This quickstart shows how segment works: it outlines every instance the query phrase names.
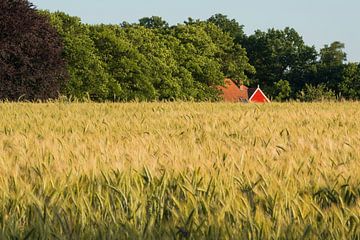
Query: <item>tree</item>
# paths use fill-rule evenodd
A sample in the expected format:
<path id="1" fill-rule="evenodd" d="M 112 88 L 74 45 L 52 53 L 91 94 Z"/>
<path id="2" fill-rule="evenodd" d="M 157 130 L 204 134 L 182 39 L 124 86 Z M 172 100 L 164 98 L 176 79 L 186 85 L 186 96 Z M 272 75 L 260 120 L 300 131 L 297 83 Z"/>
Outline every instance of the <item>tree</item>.
<path id="1" fill-rule="evenodd" d="M 233 39 L 235 43 L 240 44 L 242 43 L 245 37 L 244 31 L 243 30 L 244 26 L 239 24 L 235 19 L 229 19 L 226 15 L 220 14 L 219 13 L 210 17 L 207 21 L 214 24 L 218 27 L 224 32 L 228 33 Z"/>
<path id="2" fill-rule="evenodd" d="M 63 55 L 67 62 L 67 67 L 70 74 L 70 79 L 67 84 L 63 87 L 62 91 L 65 95 L 81 99 L 90 97 L 90 99 L 98 101 L 121 99 L 123 93 L 120 85 L 112 78 L 111 74 L 108 73 L 106 63 L 101 60 L 99 55 L 90 36 L 89 26 L 82 24 L 80 18 L 76 17 L 72 17 L 62 12 L 51 13 L 45 12 L 41 12 L 44 14 L 50 16 L 52 24 L 56 27 L 64 43 L 64 51 Z"/>
<path id="3" fill-rule="evenodd" d="M 339 84 L 339 90 L 341 94 L 341 96 L 345 97 L 349 99 L 358 100 L 360 99 L 360 64 L 352 63 L 348 63 L 350 64 L 345 65 L 343 73 L 341 82 Z"/>
<path id="4" fill-rule="evenodd" d="M 286 28 L 283 30 L 270 29 L 266 32 L 258 31 L 244 40 L 244 46 L 247 50 L 247 52 L 250 62 L 256 69 L 256 74 L 250 76 L 254 84 L 261 84 L 268 93 L 274 92 L 274 84 L 280 79 L 286 80 L 290 83 L 292 90 L 292 94 L 294 97 L 295 92 L 301 90 L 308 81 L 313 79 L 313 75 L 316 70 L 314 67 L 316 63 L 317 53 L 314 46 L 310 47 L 305 44 L 301 36 L 292 28 Z"/>
<path id="5" fill-rule="evenodd" d="M 308 102 L 330 100 L 335 100 L 335 92 L 327 88 L 325 84 L 312 85 L 310 84 L 305 84 L 304 88 L 300 91 L 297 94 L 297 98 L 301 101 Z"/>
<path id="6" fill-rule="evenodd" d="M 139 22 L 140 26 L 143 26 L 147 28 L 155 29 L 159 29 L 168 28 L 169 26 L 169 24 L 160 17 L 158 16 L 154 16 L 150 17 L 145 17 L 140 19 Z"/>
<path id="7" fill-rule="evenodd" d="M 172 35 L 179 41 L 179 45 L 173 50 L 177 61 L 185 76 L 190 75 L 192 80 L 188 81 L 190 87 L 191 97 L 197 100 L 215 100 L 218 96 L 218 91 L 213 87 L 215 86 L 223 84 L 224 75 L 221 70 L 222 66 L 217 56 L 220 52 L 220 50 L 211 37 L 207 32 L 205 28 L 205 24 L 198 21 L 190 24 L 180 24 L 172 29 Z"/>
<path id="8" fill-rule="evenodd" d="M 274 91 L 272 95 L 274 96 L 276 101 L 282 101 L 288 99 L 290 96 L 291 91 L 291 87 L 288 81 L 284 80 L 280 80 L 274 84 Z"/>
<path id="9" fill-rule="evenodd" d="M 211 38 L 213 42 L 217 47 L 218 51 L 215 56 L 222 67 L 221 69 L 223 73 L 226 77 L 231 78 L 239 84 L 249 84 L 248 74 L 255 74 L 255 69 L 249 62 L 247 55 L 246 49 L 242 47 L 238 44 L 233 41 L 234 39 L 232 38 L 230 33 L 222 31 L 218 26 L 213 23 L 209 22 L 203 22 L 198 25 L 204 28 L 204 29 Z"/>
<path id="10" fill-rule="evenodd" d="M 183 93 L 180 81 L 176 76 L 178 70 L 178 66 L 177 62 L 174 58 L 175 55 L 172 51 L 172 44 L 177 44 L 177 39 L 167 39 L 171 36 L 162 34 L 156 29 L 152 29 L 134 24 L 121 27 L 116 25 L 100 25 L 91 27 L 91 35 L 99 54 L 108 67 L 108 71 L 112 76 L 121 86 L 124 93 L 123 100 L 159 100 L 183 98 Z"/>
<path id="11" fill-rule="evenodd" d="M 337 41 L 335 41 L 329 45 L 325 45 L 320 51 L 320 63 L 329 66 L 338 66 L 343 64 L 346 59 L 346 53 L 342 50 L 345 48 L 345 44 Z"/>
<path id="12" fill-rule="evenodd" d="M 0 99 L 16 100 L 20 99 L 29 100 L 39 99 L 44 100 L 58 97 L 60 90 L 66 79 L 67 75 L 64 61 L 62 57 L 63 49 L 62 43 L 56 31 L 51 25 L 47 17 L 39 14 L 33 5 L 26 0 L 0 0 Z"/>
<path id="13" fill-rule="evenodd" d="M 339 85 L 342 80 L 343 76 L 344 66 L 345 68 L 344 62 L 346 59 L 346 54 L 343 50 L 345 46 L 343 43 L 338 42 L 334 42 L 330 45 L 325 45 L 320 51 L 320 60 L 318 64 L 318 72 L 317 76 L 318 82 L 323 83 L 329 88 L 333 90 L 337 93 L 339 93 Z"/>

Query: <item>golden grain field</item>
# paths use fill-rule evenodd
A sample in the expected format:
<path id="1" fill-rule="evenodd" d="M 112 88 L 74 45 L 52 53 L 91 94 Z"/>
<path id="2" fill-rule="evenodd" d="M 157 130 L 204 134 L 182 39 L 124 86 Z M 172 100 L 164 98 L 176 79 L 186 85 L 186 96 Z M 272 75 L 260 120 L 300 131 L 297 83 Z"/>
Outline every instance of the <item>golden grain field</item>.
<path id="1" fill-rule="evenodd" d="M 360 239 L 360 103 L 276 103 L 264 105 L 213 103 L 123 103 L 119 104 L 73 103 L 56 102 L 52 103 L 6 103 L 0 103 L 0 239 Z"/>

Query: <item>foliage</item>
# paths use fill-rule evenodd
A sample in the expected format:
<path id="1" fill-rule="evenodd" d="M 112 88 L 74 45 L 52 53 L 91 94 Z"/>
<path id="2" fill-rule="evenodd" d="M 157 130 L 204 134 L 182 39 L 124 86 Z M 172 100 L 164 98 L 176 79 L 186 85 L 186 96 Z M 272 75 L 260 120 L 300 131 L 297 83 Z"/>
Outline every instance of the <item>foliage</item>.
<path id="1" fill-rule="evenodd" d="M 94 42 L 98 53 L 101 58 L 107 65 L 107 70 L 122 88 L 124 92 L 121 98 L 125 100 L 131 100 L 135 99 L 142 100 L 149 100 L 157 98 L 157 94 L 152 81 L 154 80 L 151 75 L 153 72 L 151 64 L 156 64 L 154 59 L 149 59 L 141 53 L 137 47 L 144 47 L 145 43 L 144 38 L 149 37 L 148 33 L 152 32 L 142 27 L 137 30 L 131 37 L 137 38 L 138 43 L 136 46 L 129 38 L 132 33 L 126 34 L 126 32 L 118 26 L 112 26 L 100 25 L 91 27 L 91 38 Z"/>
<path id="2" fill-rule="evenodd" d="M 38 99 L 43 100 L 51 98 L 57 98 L 61 87 L 66 79 L 67 73 L 65 68 L 65 64 L 61 56 L 63 50 L 63 46 L 56 31 L 50 24 L 48 18 L 38 14 L 34 6 L 26 0 L 0 0 L 0 99 L 17 100 L 36 100 Z"/>
<path id="3" fill-rule="evenodd" d="M 207 21 L 207 22 L 215 24 L 218 27 L 224 32 L 228 33 L 231 36 L 235 43 L 240 44 L 241 44 L 243 40 L 246 36 L 243 30 L 244 26 L 239 24 L 235 19 L 230 19 L 225 15 L 219 13 L 210 17 Z"/>
<path id="4" fill-rule="evenodd" d="M 69 81 L 62 91 L 65 95 L 81 99 L 90 97 L 93 100 L 115 100 L 120 98 L 122 94 L 121 86 L 118 84 L 107 70 L 107 66 L 100 58 L 97 53 L 97 51 L 91 38 L 89 37 L 90 31 L 88 26 L 81 23 L 80 17 L 73 17 L 61 12 L 51 13 L 43 12 L 42 13 L 50 16 L 52 24 L 56 27 L 64 43 L 64 57 L 67 62 L 68 70 L 70 74 L 70 79 Z"/>
<path id="5" fill-rule="evenodd" d="M 274 91 L 272 95 L 275 96 L 275 100 L 277 101 L 281 101 L 286 100 L 290 97 L 291 89 L 289 82 L 285 80 L 280 80 L 274 84 Z"/>
<path id="6" fill-rule="evenodd" d="M 211 23 L 203 23 L 205 27 L 205 30 L 212 39 L 220 51 L 215 55 L 222 66 L 222 71 L 226 77 L 235 80 L 244 84 L 249 84 L 248 74 L 255 74 L 255 68 L 250 64 L 247 56 L 246 49 L 235 43 L 233 37 L 227 32 L 223 31 L 217 26 L 210 22 Z"/>
<path id="7" fill-rule="evenodd" d="M 164 35 L 155 30 L 136 25 L 132 25 L 124 27 L 103 25 L 91 27 L 92 32 L 91 36 L 99 53 L 103 60 L 107 65 L 109 71 L 124 90 L 124 99 L 129 100 L 136 99 L 140 100 L 187 99 L 191 98 L 200 99 L 194 92 L 202 92 L 202 88 L 196 86 L 196 82 L 204 79 L 193 79 L 195 78 L 189 65 L 183 66 L 181 60 L 181 42 L 176 38 L 170 35 Z M 205 71 L 205 66 L 197 66 L 200 71 Z M 206 85 L 203 89 L 211 89 L 210 85 Z M 198 56 L 208 59 L 199 52 Z"/>
<path id="8" fill-rule="evenodd" d="M 318 70 L 316 78 L 317 78 L 317 83 L 321 83 L 326 85 L 330 89 L 331 89 L 337 93 L 339 93 L 339 85 L 342 80 L 343 76 L 344 68 L 345 67 L 344 62 L 346 59 L 346 54 L 343 52 L 344 44 L 339 42 L 333 42 L 330 46 L 326 45 L 320 51 L 320 59 L 317 65 Z"/>
<path id="9" fill-rule="evenodd" d="M 346 54 L 343 50 L 345 47 L 344 43 L 343 43 L 336 41 L 329 45 L 325 45 L 320 51 L 320 63 L 324 64 L 325 65 L 342 65 L 343 63 L 346 59 Z"/>
<path id="10" fill-rule="evenodd" d="M 15 31 L 7 28 L 17 20 L 2 16 L 3 31 L 1 36 L 7 43 L 1 45 L 1 63 L 6 71 L 2 71 L 0 93 L 8 99 L 15 100 L 21 96 L 25 99 L 56 97 L 60 92 L 70 98 L 104 101 L 109 100 L 119 101 L 190 100 L 200 101 L 211 100 L 218 100 L 220 91 L 215 87 L 224 84 L 223 78 L 230 78 L 239 83 L 251 86 L 261 85 L 267 95 L 279 101 L 296 98 L 307 91 L 312 91 L 312 86 L 320 86 L 319 89 L 325 88 L 348 99 L 357 99 L 359 73 L 355 63 L 345 64 L 346 56 L 343 43 L 337 41 L 323 47 L 318 54 L 314 46 L 305 45 L 301 35 L 292 28 L 288 27 L 282 30 L 270 29 L 265 32 L 258 30 L 252 35 L 246 36 L 243 30 L 244 26 L 222 14 L 216 14 L 205 21 L 190 19 L 181 24 L 171 26 L 159 16 L 141 18 L 138 23 L 123 23 L 119 25 L 84 25 L 78 17 L 73 17 L 61 12 L 51 13 L 44 11 L 35 11 L 31 4 L 23 1 L 30 11 L 47 24 L 46 18 L 50 18 L 52 25 L 56 28 L 64 46 L 57 40 L 53 29 L 41 31 L 36 24 L 31 27 L 24 25 Z M 28 39 L 40 39 L 35 35 L 24 34 L 29 29 L 35 32 L 37 27 L 39 34 L 50 34 L 44 49 L 41 40 L 37 41 Z M 70 79 L 67 83 L 60 86 L 66 76 L 64 62 L 60 57 L 60 53 L 66 62 Z M 22 96 L 25 89 L 31 89 L 39 92 Z M 2 3 L 11 6 L 10 1 L 3 0 Z M 7 38 L 7 31 L 15 35 Z M 33 50 L 40 46 L 39 52 Z M 54 51 L 45 49 L 53 47 Z M 52 57 L 51 61 L 46 59 Z"/>
<path id="11" fill-rule="evenodd" d="M 340 83 L 339 84 L 339 90 L 342 96 L 348 98 L 348 99 L 359 100 L 360 98 L 360 64 L 352 63 L 348 63 L 345 67 L 342 75 L 342 79 Z"/>
<path id="12" fill-rule="evenodd" d="M 64 56 L 67 61 L 71 79 L 64 89 L 64 93 L 69 96 L 74 96 L 80 99 L 87 96 L 94 100 L 120 100 L 124 101 L 135 100 L 147 101 L 180 99 L 185 100 L 217 100 L 219 92 L 214 86 L 223 84 L 224 76 L 240 79 L 247 83 L 247 73 L 253 73 L 254 69 L 248 62 L 245 49 L 234 43 L 230 35 L 224 32 L 214 24 L 200 21 L 170 27 L 161 17 L 141 18 L 138 24 L 124 23 L 120 25 L 95 25 L 91 26 L 82 24 L 79 18 L 69 16 L 63 13 L 58 12 L 50 14 L 53 23 L 58 30 L 63 39 L 65 46 Z"/>
<path id="13" fill-rule="evenodd" d="M 308 76 L 314 71 L 313 67 L 316 62 L 317 53 L 314 47 L 307 46 L 300 35 L 293 28 L 286 28 L 283 30 L 269 29 L 267 32 L 257 31 L 252 35 L 246 38 L 243 45 L 246 48 L 250 62 L 256 69 L 256 74 L 251 76 L 254 84 L 259 83 L 269 89 L 273 88 L 275 83 L 280 79 L 286 80 L 290 83 L 293 93 L 301 89 L 311 77 Z M 274 92 L 274 88 L 273 90 L 269 92 Z"/>
<path id="14" fill-rule="evenodd" d="M 143 27 L 154 29 L 158 29 L 169 28 L 169 24 L 160 17 L 158 16 L 153 16 L 151 17 L 146 17 L 139 19 L 139 22 L 140 26 L 145 26 Z"/>
<path id="15" fill-rule="evenodd" d="M 208 28 L 213 29 L 212 24 L 216 25 L 215 31 L 216 33 L 210 33 L 210 35 L 218 44 L 221 47 L 222 51 L 220 55 L 221 62 L 223 66 L 222 71 L 224 72 L 225 76 L 243 84 L 249 85 L 250 83 L 248 76 L 250 74 L 255 74 L 256 70 L 249 62 L 247 55 L 246 49 L 241 46 L 242 41 L 245 37 L 243 30 L 243 25 L 241 25 L 234 19 L 230 19 L 225 15 L 220 14 L 216 14 L 207 20 L 208 24 Z M 224 33 L 222 34 L 218 33 L 220 29 Z"/>
<path id="16" fill-rule="evenodd" d="M 256 105 L 197 103 L 126 103 L 122 104 L 66 103 L 57 102 L 36 105 L 6 103 L 0 104 L 0 111 L 3 115 L 0 121 L 0 239 L 239 239 L 358 239 L 360 234 L 359 221 L 360 181 L 359 164 L 360 154 L 358 134 L 360 130 L 360 103 L 291 103 Z"/>
<path id="17" fill-rule="evenodd" d="M 315 101 L 334 100 L 335 98 L 335 92 L 331 90 L 328 89 L 325 84 L 320 84 L 316 86 L 306 84 L 303 90 L 301 90 L 298 94 L 298 99 L 302 101 L 308 102 Z"/>
<path id="18" fill-rule="evenodd" d="M 190 24 L 181 24 L 168 28 L 151 27 L 152 21 L 159 20 L 159 16 L 149 19 L 140 19 L 140 24 L 125 24 L 121 26 L 101 25 L 91 27 L 91 36 L 102 59 L 108 66 L 108 70 L 122 87 L 124 91 L 124 99 L 129 100 L 133 99 L 146 100 L 180 99 L 187 100 L 191 99 L 198 100 L 216 100 L 218 96 L 218 90 L 214 86 L 223 84 L 224 74 L 246 79 L 245 71 L 254 71 L 252 66 L 248 62 L 245 51 L 240 48 L 235 48 L 232 38 L 213 24 L 197 21 Z M 234 49 L 239 50 L 235 56 Z M 145 24 L 145 20 L 150 24 Z"/>

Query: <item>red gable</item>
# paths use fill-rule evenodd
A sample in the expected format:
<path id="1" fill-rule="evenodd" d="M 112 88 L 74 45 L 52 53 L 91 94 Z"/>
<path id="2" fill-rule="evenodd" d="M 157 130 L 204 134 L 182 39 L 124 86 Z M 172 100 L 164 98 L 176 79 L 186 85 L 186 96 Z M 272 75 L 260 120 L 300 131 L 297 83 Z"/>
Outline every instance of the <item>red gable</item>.
<path id="1" fill-rule="evenodd" d="M 249 102 L 260 103 L 266 103 L 270 102 L 270 101 L 259 87 L 258 87 L 250 97 L 249 100 Z"/>

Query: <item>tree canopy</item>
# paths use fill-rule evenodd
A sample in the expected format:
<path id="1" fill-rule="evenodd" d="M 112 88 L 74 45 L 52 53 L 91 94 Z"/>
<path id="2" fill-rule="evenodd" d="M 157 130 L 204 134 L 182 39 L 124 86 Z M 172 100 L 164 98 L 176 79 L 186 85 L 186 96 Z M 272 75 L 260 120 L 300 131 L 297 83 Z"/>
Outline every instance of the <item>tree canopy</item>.
<path id="1" fill-rule="evenodd" d="M 359 99 L 359 63 L 347 63 L 343 43 L 336 41 L 317 51 L 315 47 L 306 44 L 300 34 L 294 28 L 257 30 L 251 35 L 246 35 L 241 24 L 223 14 L 216 14 L 204 21 L 190 18 L 182 24 L 171 25 L 159 16 L 143 17 L 137 23 L 105 24 L 91 25 L 82 23 L 80 18 L 70 16 L 61 12 L 37 11 L 31 4 L 24 0 L 0 0 L 0 61 L 1 73 L 0 98 L 17 99 L 22 96 L 26 99 L 38 99 L 55 98 L 60 94 L 79 99 L 91 99 L 97 101 L 127 101 L 180 100 L 211 101 L 219 99 L 219 91 L 216 86 L 223 85 L 225 77 L 233 79 L 237 85 L 243 84 L 254 86 L 260 84 L 265 93 L 275 100 L 280 101 L 291 99 L 314 99 L 314 95 L 335 96 L 351 99 Z M 70 79 L 64 84 L 67 75 Z"/>
<path id="2" fill-rule="evenodd" d="M 47 18 L 39 14 L 31 3 L 25 0 L 0 0 L 0 99 L 17 100 L 21 99 L 26 100 L 34 100 L 39 99 L 43 100 L 51 98 L 57 98 L 67 76 L 64 59 L 62 58 L 63 48 L 63 43 L 59 37 L 55 29 L 50 23 Z"/>
<path id="3" fill-rule="evenodd" d="M 249 36 L 245 39 L 243 44 L 246 49 L 251 63 L 256 68 L 256 74 L 251 76 L 251 78 L 255 84 L 261 84 L 268 92 L 272 93 L 276 84 L 281 80 L 285 80 L 290 83 L 293 92 L 300 90 L 307 82 L 312 72 L 312 67 L 315 63 L 317 58 L 317 53 L 315 47 L 307 46 L 300 35 L 292 28 L 286 28 L 283 30 L 270 29 L 266 32 L 256 31 L 253 35 Z"/>
<path id="4" fill-rule="evenodd" d="M 168 100 L 172 99 L 193 100 L 217 100 L 219 91 L 214 87 L 223 84 L 224 76 L 247 82 L 247 74 L 256 72 L 246 56 L 246 50 L 234 42 L 232 36 L 211 22 L 197 20 L 171 26 L 160 17 L 141 18 L 138 23 L 131 24 L 124 22 L 119 25 L 92 25 L 82 24 L 79 18 L 69 16 L 61 12 L 51 13 L 44 12 L 49 17 L 61 36 L 65 45 L 64 56 L 68 63 L 68 69 L 71 79 L 62 93 L 79 98 L 87 96 L 94 100 L 120 100 L 124 101 L 135 100 Z"/>

